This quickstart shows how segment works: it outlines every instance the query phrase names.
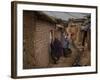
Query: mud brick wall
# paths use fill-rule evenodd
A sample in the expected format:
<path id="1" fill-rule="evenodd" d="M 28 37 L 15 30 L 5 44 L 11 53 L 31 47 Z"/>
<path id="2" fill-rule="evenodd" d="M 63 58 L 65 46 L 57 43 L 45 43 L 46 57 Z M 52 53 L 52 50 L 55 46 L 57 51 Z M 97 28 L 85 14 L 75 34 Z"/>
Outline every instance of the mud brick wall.
<path id="1" fill-rule="evenodd" d="M 38 67 L 48 67 L 49 61 L 50 56 L 48 55 L 50 55 L 49 51 L 50 53 L 50 30 L 53 29 L 53 28 L 55 26 L 50 23 L 46 21 L 40 20 L 38 19 L 36 22 L 36 28 L 34 40 L 34 48 L 35 52 L 36 64 Z"/>
<path id="2" fill-rule="evenodd" d="M 23 47 L 24 45 L 23 54 L 23 68 L 29 68 L 33 67 L 35 63 L 34 62 L 34 47 L 33 42 L 34 38 L 34 34 L 35 22 L 34 13 L 33 13 L 30 11 L 26 12 L 28 11 L 24 11 L 23 14 Z"/>
<path id="3" fill-rule="evenodd" d="M 68 32 L 68 37 L 73 39 L 75 43 L 78 43 L 79 41 L 80 28 L 78 24 L 79 23 L 69 23 L 67 28 L 66 29 L 67 34 Z M 75 26 L 72 26 L 73 25 Z M 71 35 L 72 34 L 74 35 Z"/>
<path id="4" fill-rule="evenodd" d="M 55 25 L 55 24 L 48 22 L 50 21 L 43 20 L 39 18 L 36 18 L 40 16 L 38 16 L 32 11 L 24 11 L 23 14 L 24 14 L 23 17 L 23 26 L 24 24 L 23 28 L 24 26 L 23 31 L 23 47 L 24 45 L 23 54 L 23 68 L 25 69 L 37 67 L 47 67 L 49 63 L 50 53 L 49 55 L 50 45 L 50 30 L 53 29 L 54 29 Z"/>

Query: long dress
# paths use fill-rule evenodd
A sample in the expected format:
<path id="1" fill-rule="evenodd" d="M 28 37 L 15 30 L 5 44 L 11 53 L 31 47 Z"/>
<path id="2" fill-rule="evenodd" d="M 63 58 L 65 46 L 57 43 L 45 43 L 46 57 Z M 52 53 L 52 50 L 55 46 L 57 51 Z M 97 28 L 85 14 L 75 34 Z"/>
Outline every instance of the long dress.
<path id="1" fill-rule="evenodd" d="M 55 60 L 56 57 L 56 60 L 59 60 L 60 56 L 62 56 L 62 52 L 63 50 L 61 42 L 57 39 L 56 38 L 52 44 L 51 42 L 51 50 L 52 56 Z"/>

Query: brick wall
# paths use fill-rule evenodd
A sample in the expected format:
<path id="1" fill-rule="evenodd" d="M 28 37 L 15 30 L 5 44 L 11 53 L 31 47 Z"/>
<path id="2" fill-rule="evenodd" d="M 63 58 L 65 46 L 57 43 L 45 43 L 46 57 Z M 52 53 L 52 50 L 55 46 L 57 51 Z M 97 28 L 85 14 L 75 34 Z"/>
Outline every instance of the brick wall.
<path id="1" fill-rule="evenodd" d="M 35 53 L 36 60 L 36 64 L 40 67 L 47 67 L 49 63 L 49 58 L 50 58 L 49 56 L 50 52 L 49 54 L 50 50 L 50 42 L 49 44 L 50 40 L 50 30 L 53 29 L 54 25 L 53 25 L 50 23 L 45 21 L 39 20 L 37 20 L 36 23 L 36 29 L 34 41 Z"/>
<path id="2" fill-rule="evenodd" d="M 49 55 L 50 45 L 49 41 L 50 43 L 50 30 L 53 29 L 54 29 L 55 24 L 49 22 L 45 20 L 42 20 L 38 18 L 37 17 L 34 13 L 35 12 L 29 11 L 24 11 L 23 20 L 24 20 L 23 23 L 24 21 L 23 25 L 24 24 L 23 28 L 24 26 L 23 32 L 24 44 L 23 42 L 24 47 L 23 52 L 24 50 L 23 57 L 24 55 L 23 62 L 23 67 L 24 69 L 38 67 L 47 67 L 49 63 L 50 56 Z"/>
<path id="3" fill-rule="evenodd" d="M 34 53 L 33 55 L 34 51 L 34 47 L 33 42 L 34 36 L 33 32 L 34 34 L 35 23 L 34 16 L 32 12 L 28 11 L 29 12 L 25 11 L 22 13 L 24 14 L 23 17 L 23 47 L 24 45 L 23 53 L 23 57 L 24 55 L 23 60 L 23 68 L 29 68 L 33 67 L 35 63 L 34 62 Z"/>

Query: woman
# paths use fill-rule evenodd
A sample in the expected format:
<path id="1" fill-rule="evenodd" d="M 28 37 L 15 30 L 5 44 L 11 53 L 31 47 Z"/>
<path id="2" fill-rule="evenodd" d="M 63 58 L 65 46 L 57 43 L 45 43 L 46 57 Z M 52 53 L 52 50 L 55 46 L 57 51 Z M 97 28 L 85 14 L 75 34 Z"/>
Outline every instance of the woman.
<path id="1" fill-rule="evenodd" d="M 53 59 L 55 64 L 56 64 L 62 54 L 63 49 L 62 46 L 61 42 L 56 38 L 55 38 L 54 42 L 51 42 L 51 53 L 52 59 Z"/>

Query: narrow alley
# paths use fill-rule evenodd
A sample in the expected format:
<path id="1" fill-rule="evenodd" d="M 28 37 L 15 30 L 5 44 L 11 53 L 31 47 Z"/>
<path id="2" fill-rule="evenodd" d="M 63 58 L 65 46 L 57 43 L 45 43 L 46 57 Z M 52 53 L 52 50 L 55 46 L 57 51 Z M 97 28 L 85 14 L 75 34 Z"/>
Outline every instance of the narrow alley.
<path id="1" fill-rule="evenodd" d="M 65 12 L 67 13 L 59 12 L 41 11 L 30 11 L 24 10 L 23 13 L 23 23 L 24 27 L 23 32 L 23 67 L 24 69 L 37 68 L 57 67 L 71 67 L 86 66 L 90 66 L 91 64 L 91 57 L 90 59 L 91 53 L 91 21 L 91 17 L 89 13 L 81 13 Z M 71 16 L 72 14 L 74 16 Z M 71 15 L 69 15 L 70 13 Z"/>

